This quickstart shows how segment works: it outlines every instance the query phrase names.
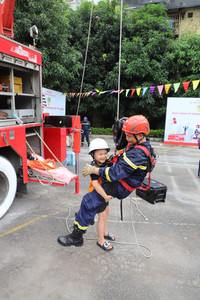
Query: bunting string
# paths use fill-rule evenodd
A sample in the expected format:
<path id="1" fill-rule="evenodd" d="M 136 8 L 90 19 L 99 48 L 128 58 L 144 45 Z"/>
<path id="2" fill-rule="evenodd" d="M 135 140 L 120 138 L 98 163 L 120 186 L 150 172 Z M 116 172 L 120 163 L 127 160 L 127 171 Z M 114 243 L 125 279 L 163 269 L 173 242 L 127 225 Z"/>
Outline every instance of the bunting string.
<path id="1" fill-rule="evenodd" d="M 96 88 L 95 91 L 90 91 L 81 93 L 81 98 L 82 98 L 95 95 L 101 95 L 107 93 L 112 94 L 116 93 L 120 93 L 120 94 L 125 92 L 125 96 L 128 97 L 132 97 L 135 91 L 136 91 L 137 96 L 144 96 L 148 89 L 150 89 L 151 94 L 153 95 L 156 87 L 160 95 L 162 94 L 164 90 L 167 95 L 172 86 L 173 86 L 174 90 L 174 93 L 176 93 L 182 84 L 182 85 L 184 89 L 185 93 L 187 93 L 190 83 L 192 83 L 193 90 L 196 90 L 199 84 L 200 80 L 193 80 L 191 81 L 181 82 L 177 83 L 158 85 L 148 87 L 124 89 L 118 90 L 114 90 L 100 91 Z M 67 97 L 72 98 L 74 98 L 79 97 L 80 93 L 79 93 L 67 92 L 69 93 L 64 93 Z"/>

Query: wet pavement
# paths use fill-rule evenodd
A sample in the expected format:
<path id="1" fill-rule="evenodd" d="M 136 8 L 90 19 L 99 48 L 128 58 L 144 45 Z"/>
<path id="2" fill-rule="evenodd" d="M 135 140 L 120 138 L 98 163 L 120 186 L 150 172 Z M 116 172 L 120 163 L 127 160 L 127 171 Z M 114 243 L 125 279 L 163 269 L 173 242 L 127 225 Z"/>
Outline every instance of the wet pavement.
<path id="1" fill-rule="evenodd" d="M 90 227 L 84 237 L 84 247 L 62 247 L 56 242 L 58 235 L 67 234 L 71 230 L 75 214 L 78 210 L 82 197 L 87 191 L 89 183 L 89 177 L 83 178 L 80 174 L 80 194 L 76 196 L 74 181 L 65 187 L 53 186 L 44 186 L 38 183 L 28 182 L 28 194 L 17 194 L 14 202 L 9 211 L 0 221 L 0 251 L 1 255 L 0 270 L 0 300 L 11 300 L 20 299 L 35 300 L 80 299 L 87 300 L 100 299 L 171 300 L 196 300 L 200 298 L 200 186 L 200 179 L 197 175 L 200 151 L 197 147 L 166 145 L 161 142 L 151 141 L 159 157 L 156 168 L 153 172 L 152 178 L 166 184 L 168 189 L 166 201 L 152 204 L 138 197 L 134 193 L 123 201 L 124 220 L 120 221 L 120 200 L 114 199 L 110 201 L 109 231 L 116 235 L 116 243 L 113 243 L 114 251 L 106 253 L 96 245 L 97 238 L 96 225 Z M 90 162 L 90 157 L 87 153 L 88 148 L 85 144 L 79 156 L 80 171 L 85 164 Z M 113 150 L 112 137 L 105 137 L 110 146 Z M 68 167 L 72 172 L 74 167 Z"/>

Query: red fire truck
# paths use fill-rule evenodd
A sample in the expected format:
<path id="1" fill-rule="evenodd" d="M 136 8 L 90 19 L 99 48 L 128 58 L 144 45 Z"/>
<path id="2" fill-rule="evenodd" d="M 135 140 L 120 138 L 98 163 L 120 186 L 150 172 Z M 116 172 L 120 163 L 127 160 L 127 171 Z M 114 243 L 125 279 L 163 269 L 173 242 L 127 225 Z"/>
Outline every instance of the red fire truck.
<path id="1" fill-rule="evenodd" d="M 79 180 L 77 162 L 78 153 L 80 153 L 80 133 L 81 125 L 79 116 L 43 116 L 42 111 L 42 57 L 41 53 L 34 49 L 20 44 L 13 40 L 13 15 L 15 0 L 1 0 L 0 3 L 0 218 L 5 214 L 10 207 L 15 197 L 17 191 L 22 192 L 26 192 L 26 186 L 29 181 L 37 181 L 37 179 L 30 178 L 28 174 L 27 156 L 30 151 L 27 146 L 29 144 L 34 151 L 38 155 L 44 158 L 52 158 L 56 157 L 61 162 L 65 160 L 66 156 L 66 135 L 68 131 L 73 132 L 73 143 L 76 160 L 75 173 L 75 192 L 79 194 Z M 52 181 L 53 184 L 63 185 L 65 184 L 56 181 Z M 45 142 L 49 148 L 44 147 Z"/>

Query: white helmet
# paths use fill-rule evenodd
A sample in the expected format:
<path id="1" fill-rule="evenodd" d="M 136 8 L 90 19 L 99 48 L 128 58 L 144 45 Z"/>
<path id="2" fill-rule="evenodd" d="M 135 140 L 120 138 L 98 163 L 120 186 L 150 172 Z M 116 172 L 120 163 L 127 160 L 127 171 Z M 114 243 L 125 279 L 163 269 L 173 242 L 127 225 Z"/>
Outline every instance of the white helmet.
<path id="1" fill-rule="evenodd" d="M 109 152 L 110 151 L 110 147 L 109 149 L 107 142 L 104 139 L 100 138 L 95 138 L 95 139 L 91 141 L 89 148 L 89 154 L 92 154 L 90 153 L 96 150 L 105 149 Z"/>

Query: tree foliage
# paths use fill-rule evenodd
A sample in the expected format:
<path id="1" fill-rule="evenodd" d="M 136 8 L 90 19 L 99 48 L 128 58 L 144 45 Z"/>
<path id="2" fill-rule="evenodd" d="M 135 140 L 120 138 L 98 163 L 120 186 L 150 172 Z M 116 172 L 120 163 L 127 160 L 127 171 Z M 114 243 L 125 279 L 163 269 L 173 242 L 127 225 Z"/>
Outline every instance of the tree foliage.
<path id="1" fill-rule="evenodd" d="M 68 5 L 62 0 L 16 0 L 14 15 L 14 27 L 15 39 L 20 42 L 27 45 L 32 43 L 29 33 L 30 27 L 33 25 L 37 25 L 39 32 L 39 38 L 37 42 L 37 50 L 42 51 L 43 69 L 43 85 L 48 88 L 65 92 L 69 87 L 70 83 L 78 73 L 81 67 L 80 60 L 81 56 L 80 52 L 71 45 L 69 40 L 71 32 L 70 33 L 67 15 Z"/>
<path id="2" fill-rule="evenodd" d="M 166 100 L 168 96 L 192 97 L 197 96 L 199 91 L 189 88 L 187 95 L 182 86 L 175 95 L 172 86 L 168 95 L 164 92 L 160 95 L 156 88 L 152 96 L 149 87 L 167 83 L 183 82 L 199 78 L 200 74 L 200 36 L 196 35 L 185 36 L 175 40 L 174 35 L 167 19 L 167 10 L 163 4 L 151 4 L 137 10 L 127 10 L 123 7 L 122 46 L 121 73 L 120 79 L 121 83 L 121 89 L 148 87 L 147 93 L 139 96 L 135 93 L 131 96 L 125 97 L 124 92 L 120 96 L 120 117 L 136 114 L 144 114 L 150 121 L 152 128 L 160 128 L 164 125 L 166 106 Z M 26 44 L 30 44 L 29 31 L 30 26 L 34 24 L 39 28 L 39 39 L 37 45 L 43 56 L 43 86 L 63 92 L 79 92 L 81 83 L 87 42 L 90 16 L 92 3 L 84 0 L 75 12 L 62 0 L 16 0 L 15 16 L 15 39 Z M 83 92 L 93 91 L 97 89 L 101 91 L 118 90 L 119 50 L 120 16 L 120 6 L 117 0 L 106 0 L 94 5 L 91 30 L 83 88 Z M 79 114 L 88 116 L 94 126 L 111 126 L 116 115 L 117 107 L 117 99 L 116 94 L 105 94 L 90 96 L 81 98 Z M 76 114 L 78 98 L 67 98 L 67 114 Z"/>

